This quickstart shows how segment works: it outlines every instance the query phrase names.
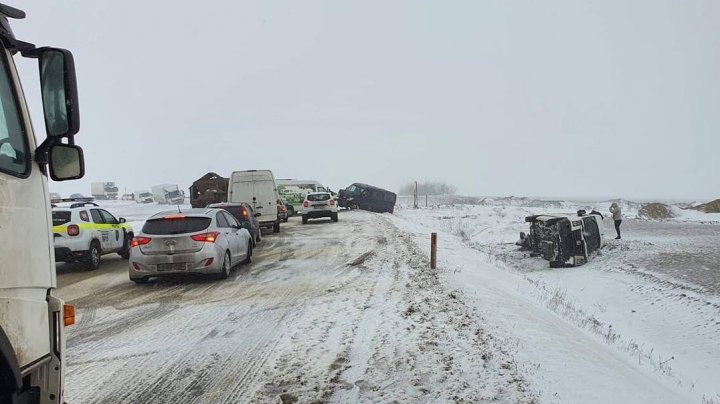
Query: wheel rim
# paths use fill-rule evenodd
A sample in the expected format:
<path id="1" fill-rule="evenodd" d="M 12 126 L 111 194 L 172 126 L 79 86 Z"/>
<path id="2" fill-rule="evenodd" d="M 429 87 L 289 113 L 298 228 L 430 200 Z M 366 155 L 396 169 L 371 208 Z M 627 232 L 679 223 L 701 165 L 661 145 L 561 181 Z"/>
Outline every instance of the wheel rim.
<path id="1" fill-rule="evenodd" d="M 99 263 L 100 258 L 99 253 L 96 247 L 94 247 L 91 252 L 91 259 L 93 264 L 96 265 Z"/>

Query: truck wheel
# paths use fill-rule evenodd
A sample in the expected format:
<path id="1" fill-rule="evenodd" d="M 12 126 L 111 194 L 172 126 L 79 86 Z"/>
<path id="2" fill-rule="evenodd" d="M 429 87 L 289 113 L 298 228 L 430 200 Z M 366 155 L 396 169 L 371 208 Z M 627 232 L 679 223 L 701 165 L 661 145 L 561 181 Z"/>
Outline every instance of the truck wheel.
<path id="1" fill-rule="evenodd" d="M 97 240 L 93 240 L 90 245 L 90 249 L 88 250 L 85 262 L 86 268 L 89 270 L 95 270 L 99 268 L 100 264 L 101 250 L 99 242 Z"/>
<path id="2" fill-rule="evenodd" d="M 273 228 L 273 233 L 279 233 L 280 231 L 280 223 L 275 223 L 272 228 Z"/>
<path id="3" fill-rule="evenodd" d="M 338 213 L 336 212 L 331 214 L 331 218 L 333 222 L 338 222 Z"/>
<path id="4" fill-rule="evenodd" d="M 307 215 L 302 215 L 302 224 L 307 224 L 308 220 L 308 219 Z"/>

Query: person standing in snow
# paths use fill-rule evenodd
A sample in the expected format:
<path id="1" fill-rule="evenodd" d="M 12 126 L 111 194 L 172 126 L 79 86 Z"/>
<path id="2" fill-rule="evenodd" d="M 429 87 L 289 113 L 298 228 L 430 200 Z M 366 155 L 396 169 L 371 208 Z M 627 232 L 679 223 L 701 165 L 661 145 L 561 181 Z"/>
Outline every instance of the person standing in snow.
<path id="1" fill-rule="evenodd" d="M 613 202 L 610 207 L 609 210 L 612 214 L 614 220 L 615 228 L 617 233 L 617 237 L 614 239 L 618 240 L 621 239 L 620 226 L 622 222 L 622 215 L 620 206 L 617 203 Z"/>

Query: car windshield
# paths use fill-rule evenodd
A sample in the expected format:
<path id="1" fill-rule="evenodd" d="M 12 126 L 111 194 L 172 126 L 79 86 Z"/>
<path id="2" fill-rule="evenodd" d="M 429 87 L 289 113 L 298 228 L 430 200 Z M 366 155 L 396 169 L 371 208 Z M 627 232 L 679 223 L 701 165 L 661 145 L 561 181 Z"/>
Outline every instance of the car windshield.
<path id="1" fill-rule="evenodd" d="M 243 211 L 245 211 L 245 209 L 241 206 L 222 206 L 221 209 L 223 209 L 227 211 L 235 217 L 238 221 L 247 221 L 248 217 L 243 216 Z"/>
<path id="2" fill-rule="evenodd" d="M 141 193 L 140 192 L 139 197 L 144 198 L 148 197 L 152 197 L 152 194 L 150 193 Z"/>
<path id="3" fill-rule="evenodd" d="M 146 221 L 142 228 L 142 233 L 149 235 L 166 235 L 190 233 L 195 233 L 207 229 L 211 223 L 211 219 L 206 217 L 194 217 L 183 217 L 161 218 L 153 219 Z"/>
<path id="4" fill-rule="evenodd" d="M 332 199 L 331 198 L 330 194 L 324 193 L 321 193 L 317 194 L 308 194 L 307 196 L 307 200 L 312 202 L 319 201 L 326 201 L 330 199 Z"/>
<path id="5" fill-rule="evenodd" d="M 56 226 L 61 225 L 67 223 L 71 221 L 72 212 L 70 211 L 52 211 L 52 218 L 53 226 Z"/>

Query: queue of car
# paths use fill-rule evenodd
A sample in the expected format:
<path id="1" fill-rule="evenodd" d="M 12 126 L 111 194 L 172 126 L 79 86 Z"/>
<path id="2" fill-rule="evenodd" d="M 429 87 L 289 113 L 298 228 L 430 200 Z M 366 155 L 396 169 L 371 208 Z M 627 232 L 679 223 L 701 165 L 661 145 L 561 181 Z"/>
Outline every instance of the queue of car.
<path id="1" fill-rule="evenodd" d="M 56 262 L 78 262 L 90 270 L 98 269 L 103 255 L 115 253 L 128 260 L 129 279 L 139 284 L 154 278 L 187 274 L 208 275 L 222 279 L 227 278 L 234 267 L 251 262 L 254 250 L 262 240 L 262 228 L 272 229 L 273 233 L 280 232 L 280 223 L 289 221 L 288 209 L 278 193 L 270 170 L 249 170 L 232 174 L 229 183 L 228 202 L 212 203 L 200 208 L 166 210 L 150 216 L 140 229 L 135 230 L 122 218 L 117 218 L 88 198 L 54 199 L 52 213 Z M 338 222 L 338 204 L 335 196 L 327 191 L 307 193 L 302 204 L 302 223 L 307 224 L 309 219 L 328 218 L 334 222 Z"/>

